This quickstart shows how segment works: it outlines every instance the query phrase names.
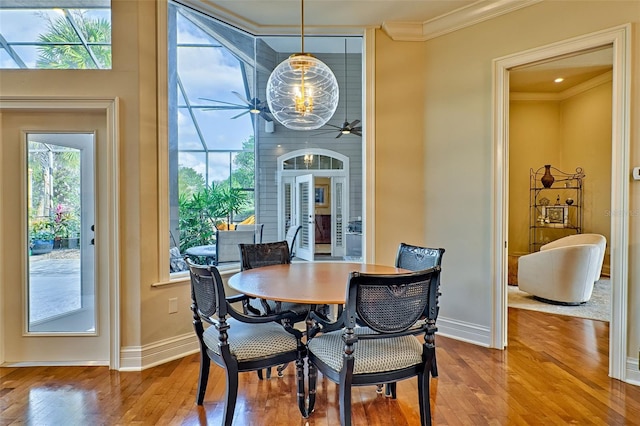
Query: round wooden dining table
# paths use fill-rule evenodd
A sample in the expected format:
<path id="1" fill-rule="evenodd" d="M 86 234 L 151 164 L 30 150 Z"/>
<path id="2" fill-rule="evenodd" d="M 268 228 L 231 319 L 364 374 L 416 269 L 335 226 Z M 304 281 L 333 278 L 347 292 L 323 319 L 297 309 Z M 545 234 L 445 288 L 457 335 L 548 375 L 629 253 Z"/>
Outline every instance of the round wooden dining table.
<path id="1" fill-rule="evenodd" d="M 229 287 L 241 293 L 258 298 L 288 302 L 311 304 L 344 304 L 349 274 L 354 271 L 379 274 L 393 274 L 407 271 L 396 267 L 372 264 L 337 262 L 298 262 L 290 264 L 275 265 L 246 270 L 231 276 L 228 281 Z"/>

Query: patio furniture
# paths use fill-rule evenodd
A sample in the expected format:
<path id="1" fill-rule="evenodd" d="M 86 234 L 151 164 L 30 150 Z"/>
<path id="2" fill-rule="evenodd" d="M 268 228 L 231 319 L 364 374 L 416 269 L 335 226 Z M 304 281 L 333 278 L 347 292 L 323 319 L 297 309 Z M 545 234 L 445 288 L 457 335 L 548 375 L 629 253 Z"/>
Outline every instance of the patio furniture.
<path id="1" fill-rule="evenodd" d="M 252 229 L 247 230 L 215 230 L 216 242 L 212 245 L 195 246 L 185 250 L 185 255 L 192 258 L 196 258 L 205 259 L 206 264 L 213 265 L 217 265 L 224 262 L 240 262 L 240 253 L 237 245 L 243 243 L 254 244 L 257 233 L 251 224 Z"/>
<path id="2" fill-rule="evenodd" d="M 295 256 L 295 246 L 296 240 L 300 230 L 301 230 L 302 226 L 298 225 L 299 226 L 290 226 L 288 230 L 287 231 L 286 236 L 285 238 L 288 244 L 289 248 L 290 255 L 290 259 L 293 259 Z"/>
<path id="3" fill-rule="evenodd" d="M 235 230 L 240 231 L 245 231 L 247 230 L 254 231 L 255 235 L 254 243 L 262 243 L 263 235 L 263 229 L 264 225 L 260 223 L 258 224 L 252 223 L 254 224 L 246 224 L 240 223 L 235 226 Z"/>

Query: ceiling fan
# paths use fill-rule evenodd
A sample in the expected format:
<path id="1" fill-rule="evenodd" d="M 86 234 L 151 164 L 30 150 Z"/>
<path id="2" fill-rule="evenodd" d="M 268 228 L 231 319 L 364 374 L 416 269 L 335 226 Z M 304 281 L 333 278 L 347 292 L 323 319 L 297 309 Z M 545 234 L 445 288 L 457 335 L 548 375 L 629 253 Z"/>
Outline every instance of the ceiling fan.
<path id="1" fill-rule="evenodd" d="M 215 105 L 202 108 L 202 110 L 225 110 L 242 109 L 246 110 L 236 115 L 231 119 L 235 119 L 248 113 L 256 114 L 263 118 L 266 121 L 270 122 L 274 120 L 268 115 L 270 111 L 267 105 L 266 101 L 262 101 L 257 98 L 247 99 L 237 92 L 232 90 L 232 93 L 238 97 L 244 104 L 240 104 L 217 100 L 206 98 L 200 98 L 200 99 L 218 103 L 223 105 Z"/>
<path id="2" fill-rule="evenodd" d="M 335 138 L 339 138 L 343 135 L 351 134 L 359 136 L 362 136 L 362 126 L 357 126 L 360 124 L 360 120 L 358 119 L 349 122 L 347 118 L 347 101 L 346 97 L 347 89 L 347 39 L 345 38 L 344 42 L 345 46 L 344 53 L 344 68 L 345 82 L 344 86 L 345 98 L 345 118 L 342 126 L 338 126 L 328 123 L 324 126 L 328 126 L 338 130 L 338 134 Z M 336 130 L 329 130 L 324 132 L 318 133 L 318 135 L 333 132 Z"/>

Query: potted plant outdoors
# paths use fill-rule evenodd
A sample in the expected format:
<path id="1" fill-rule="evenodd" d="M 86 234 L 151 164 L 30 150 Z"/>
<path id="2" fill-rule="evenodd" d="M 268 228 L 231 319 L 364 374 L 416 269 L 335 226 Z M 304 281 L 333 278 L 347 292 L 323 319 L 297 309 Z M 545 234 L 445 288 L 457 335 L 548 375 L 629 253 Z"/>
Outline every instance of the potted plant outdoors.
<path id="1" fill-rule="evenodd" d="M 54 248 L 77 248 L 79 244 L 79 230 L 80 226 L 79 219 L 76 214 L 66 208 L 62 205 L 58 205 L 56 209 L 53 221 L 53 228 L 55 241 Z M 58 246 L 55 247 L 56 242 Z"/>
<path id="2" fill-rule="evenodd" d="M 53 221 L 49 218 L 42 218 L 38 219 L 34 219 L 31 224 L 29 229 L 30 231 L 30 252 L 34 255 L 47 253 L 53 250 L 54 241 L 55 233 L 54 235 Z"/>
<path id="3" fill-rule="evenodd" d="M 248 194 L 242 191 L 238 188 L 224 188 L 219 190 L 219 198 L 217 211 L 218 217 L 223 217 L 229 225 L 232 223 L 233 215 L 239 213 L 243 207 L 248 203 Z"/>
<path id="4" fill-rule="evenodd" d="M 231 223 L 232 215 L 239 212 L 248 200 L 248 195 L 236 188 L 223 188 L 221 184 L 214 184 L 201 190 L 189 197 L 180 195 L 179 200 L 179 208 L 180 252 L 184 252 L 190 247 L 215 244 L 216 227 L 224 223 Z"/>
<path id="5" fill-rule="evenodd" d="M 215 240 L 215 218 L 216 212 L 215 207 L 219 199 L 218 195 L 213 188 L 206 188 L 195 193 L 190 197 L 182 195 L 179 196 L 179 208 L 180 252 L 184 253 L 188 248 L 196 246 L 213 244 Z"/>

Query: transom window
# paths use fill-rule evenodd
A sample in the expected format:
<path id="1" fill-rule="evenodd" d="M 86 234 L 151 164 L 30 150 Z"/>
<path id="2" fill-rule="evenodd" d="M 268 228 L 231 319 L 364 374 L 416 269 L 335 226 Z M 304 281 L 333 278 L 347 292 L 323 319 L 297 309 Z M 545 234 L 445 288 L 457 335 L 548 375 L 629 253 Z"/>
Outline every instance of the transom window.
<path id="1" fill-rule="evenodd" d="M 55 7 L 55 1 L 51 7 L 42 8 L 42 1 L 33 1 L 3 0 L 0 4 L 0 69 L 111 69 L 112 63 L 111 40 L 111 13 L 109 0 L 85 0 L 75 2 L 80 8 Z"/>

